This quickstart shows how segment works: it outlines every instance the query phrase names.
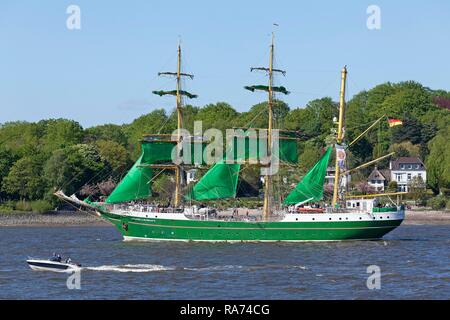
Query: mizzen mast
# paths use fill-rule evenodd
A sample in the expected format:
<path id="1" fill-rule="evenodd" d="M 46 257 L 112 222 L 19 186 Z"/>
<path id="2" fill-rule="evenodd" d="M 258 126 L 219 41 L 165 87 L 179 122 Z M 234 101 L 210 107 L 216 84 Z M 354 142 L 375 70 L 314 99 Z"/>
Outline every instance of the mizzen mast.
<path id="1" fill-rule="evenodd" d="M 183 77 L 187 77 L 193 79 L 194 75 L 181 72 L 181 46 L 179 42 L 178 46 L 177 57 L 177 72 L 159 72 L 158 75 L 172 76 L 176 78 L 176 89 L 171 91 L 153 91 L 153 93 L 161 96 L 166 95 L 176 95 L 177 128 L 177 154 L 180 155 L 181 143 L 181 130 L 183 126 L 182 122 L 183 118 L 182 101 L 182 96 L 186 96 L 189 98 L 196 98 L 197 96 L 181 89 L 181 81 Z M 181 169 L 180 165 L 176 165 L 174 169 L 175 169 L 175 195 L 174 206 L 176 207 L 180 206 L 181 200 Z"/>

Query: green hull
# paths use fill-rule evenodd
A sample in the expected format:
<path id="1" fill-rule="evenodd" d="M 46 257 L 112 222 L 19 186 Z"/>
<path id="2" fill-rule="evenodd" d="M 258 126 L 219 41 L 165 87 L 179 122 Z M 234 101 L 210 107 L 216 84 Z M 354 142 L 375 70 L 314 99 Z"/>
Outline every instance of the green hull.
<path id="1" fill-rule="evenodd" d="M 180 220 L 141 218 L 117 215 L 110 213 L 102 213 L 103 217 L 113 223 L 126 239 L 141 240 L 166 240 L 189 241 L 322 241 L 379 239 L 400 225 L 403 220 L 367 221 L 304 222 L 238 222 L 216 221 Z"/>

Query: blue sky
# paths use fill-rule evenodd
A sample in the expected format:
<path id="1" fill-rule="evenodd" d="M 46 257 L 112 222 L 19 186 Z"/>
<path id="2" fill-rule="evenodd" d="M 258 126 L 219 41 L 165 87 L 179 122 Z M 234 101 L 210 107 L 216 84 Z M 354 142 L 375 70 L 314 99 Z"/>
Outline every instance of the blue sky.
<path id="1" fill-rule="evenodd" d="M 251 93 L 243 89 L 244 85 L 264 83 L 266 79 L 263 75 L 249 72 L 250 66 L 267 65 L 270 36 L 276 22 L 276 66 L 287 70 L 287 77 L 277 77 L 277 83 L 285 86 L 293 92 L 284 99 L 291 108 L 302 107 L 311 99 L 329 96 L 338 99 L 340 70 L 346 63 L 349 69 L 348 98 L 359 91 L 387 81 L 416 80 L 431 88 L 450 90 L 449 36 L 450 32 L 450 2 L 446 0 L 416 1 L 353 0 L 343 1 L 233 1 L 137 1 L 88 1 L 82 0 L 60 1 L 45 1 L 1 0 L 0 5 L 0 123 L 17 120 L 37 121 L 41 119 L 62 117 L 76 120 L 86 127 L 106 123 L 126 123 L 157 108 L 173 109 L 174 98 L 154 96 L 150 91 L 175 87 L 172 79 L 156 77 L 158 71 L 175 70 L 177 41 L 180 36 L 184 55 L 184 70 L 195 74 L 195 79 L 186 81 L 187 89 L 200 95 L 192 104 L 201 106 L 220 101 L 227 101 L 240 112 L 267 98 L 261 93 Z M 81 30 L 67 30 L 66 25 L 66 9 L 73 3 L 81 8 Z M 366 28 L 367 8 L 372 3 L 381 8 L 381 30 L 370 30 Z"/>

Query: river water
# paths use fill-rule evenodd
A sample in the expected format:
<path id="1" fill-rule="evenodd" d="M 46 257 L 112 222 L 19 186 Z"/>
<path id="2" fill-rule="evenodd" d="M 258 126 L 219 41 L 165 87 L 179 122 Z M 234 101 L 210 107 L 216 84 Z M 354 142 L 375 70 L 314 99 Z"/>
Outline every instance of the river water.
<path id="1" fill-rule="evenodd" d="M 450 299 L 450 225 L 402 225 L 379 241 L 325 242 L 309 243 L 188 243 L 166 242 L 141 243 L 123 242 L 118 232 L 112 227 L 16 227 L 0 228 L 1 251 L 0 256 L 0 299 Z M 72 278 L 70 282 L 74 288 L 79 284 L 80 289 L 68 289 L 66 282 L 71 274 L 33 271 L 26 264 L 27 257 L 49 257 L 54 251 L 83 264 L 78 282 Z M 366 271 L 369 266 L 375 270 L 379 267 L 380 277 Z M 369 290 L 367 286 L 368 277 L 372 277 L 369 282 L 375 289 Z"/>

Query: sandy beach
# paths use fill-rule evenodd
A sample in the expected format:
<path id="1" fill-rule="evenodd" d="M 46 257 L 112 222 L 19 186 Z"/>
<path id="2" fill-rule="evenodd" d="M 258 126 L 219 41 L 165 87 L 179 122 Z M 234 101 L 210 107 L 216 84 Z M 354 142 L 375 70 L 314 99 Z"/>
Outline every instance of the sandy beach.
<path id="1" fill-rule="evenodd" d="M 105 226 L 111 226 L 110 223 L 97 216 L 80 211 L 62 211 L 58 212 L 50 212 L 42 214 L 34 213 L 0 213 L 0 227 L 29 226 Z M 427 224 L 450 224 L 450 211 L 414 210 L 407 210 L 404 224 L 412 225 Z"/>

